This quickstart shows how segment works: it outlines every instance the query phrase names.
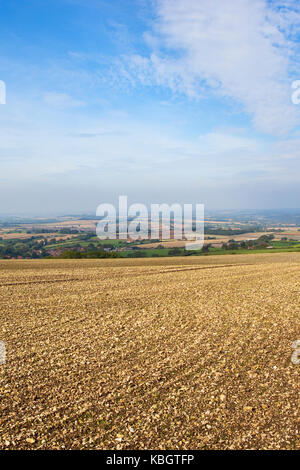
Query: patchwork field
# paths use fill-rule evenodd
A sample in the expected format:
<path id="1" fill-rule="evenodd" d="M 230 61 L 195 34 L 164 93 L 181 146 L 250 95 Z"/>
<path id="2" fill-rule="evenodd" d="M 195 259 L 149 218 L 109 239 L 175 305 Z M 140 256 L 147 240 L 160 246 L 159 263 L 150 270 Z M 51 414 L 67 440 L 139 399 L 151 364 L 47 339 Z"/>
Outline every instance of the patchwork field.
<path id="1" fill-rule="evenodd" d="M 291 362 L 292 343 L 300 337 L 300 253 L 174 258 L 86 260 L 42 260 L 0 261 L 0 338 L 6 345 L 6 364 L 0 366 L 0 449 L 18 449 L 269 449 L 299 449 L 299 390 L 300 368 Z"/>

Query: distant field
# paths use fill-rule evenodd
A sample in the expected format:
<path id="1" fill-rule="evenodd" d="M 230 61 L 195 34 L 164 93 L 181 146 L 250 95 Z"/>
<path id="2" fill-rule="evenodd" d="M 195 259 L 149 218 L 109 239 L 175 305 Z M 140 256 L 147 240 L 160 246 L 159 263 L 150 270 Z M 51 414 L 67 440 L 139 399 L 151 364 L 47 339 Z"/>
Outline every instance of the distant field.
<path id="1" fill-rule="evenodd" d="M 33 237 L 42 237 L 48 240 L 50 239 L 63 240 L 76 237 L 76 235 L 72 234 L 64 234 L 66 235 L 55 233 L 29 233 L 31 234 L 25 233 L 17 233 L 19 232 L 11 233 L 1 233 L 0 231 L 0 237 L 4 240 L 11 240 L 18 239 L 22 240 L 29 239 Z"/>
<path id="2" fill-rule="evenodd" d="M 258 449 L 299 449 L 299 366 L 291 364 L 291 344 L 300 337 L 300 253 L 270 253 L 250 255 L 171 258 L 84 260 L 40 260 L 0 261 L 0 339 L 6 343 L 7 363 L 0 366 L 0 448 L 33 449 Z"/>

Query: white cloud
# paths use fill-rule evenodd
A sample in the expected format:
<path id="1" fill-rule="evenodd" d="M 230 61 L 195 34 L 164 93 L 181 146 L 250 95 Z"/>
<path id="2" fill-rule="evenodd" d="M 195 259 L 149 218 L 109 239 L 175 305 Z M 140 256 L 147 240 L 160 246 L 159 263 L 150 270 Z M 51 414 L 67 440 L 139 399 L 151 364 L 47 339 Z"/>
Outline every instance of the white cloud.
<path id="1" fill-rule="evenodd" d="M 246 137 L 228 133 L 216 132 L 212 132 L 202 136 L 198 139 L 199 143 L 202 153 L 206 152 L 208 154 L 229 154 L 238 153 L 241 159 L 242 159 L 245 154 L 249 155 L 249 154 L 257 152 L 259 146 L 257 141 L 253 139 Z"/>
<path id="2" fill-rule="evenodd" d="M 135 56 L 127 58 L 123 70 L 124 76 L 132 85 L 139 81 L 146 85 L 154 85 L 167 86 L 174 92 L 184 93 L 191 97 L 200 97 L 208 88 L 218 95 L 231 98 L 242 105 L 243 109 L 252 116 L 255 127 L 261 131 L 276 135 L 284 135 L 299 123 L 299 109 L 291 103 L 291 82 L 290 73 L 298 69 L 299 45 L 296 41 L 296 36 L 300 29 L 300 8 L 295 1 L 237 0 L 226 1 L 222 0 L 157 0 L 155 4 L 157 14 L 152 33 L 148 33 L 144 36 L 153 52 L 147 57 Z"/>
<path id="3" fill-rule="evenodd" d="M 59 108 L 67 108 L 80 107 L 85 105 L 84 101 L 78 100 L 77 100 L 73 98 L 67 94 L 63 93 L 52 92 L 48 92 L 44 94 L 43 98 L 44 102 L 51 106 Z"/>

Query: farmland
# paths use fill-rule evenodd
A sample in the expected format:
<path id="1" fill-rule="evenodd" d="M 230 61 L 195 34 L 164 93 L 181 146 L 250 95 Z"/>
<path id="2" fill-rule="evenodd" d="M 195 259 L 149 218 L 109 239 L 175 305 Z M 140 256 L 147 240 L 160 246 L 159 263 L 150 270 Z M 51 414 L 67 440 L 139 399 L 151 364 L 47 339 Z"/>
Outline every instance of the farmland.
<path id="1" fill-rule="evenodd" d="M 80 260 L 0 260 L 0 339 L 6 344 L 7 356 L 6 364 L 0 366 L 0 449 L 294 449 L 299 448 L 299 367 L 291 362 L 291 344 L 300 337 L 300 253 L 263 254 L 172 258 Z"/>
<path id="2" fill-rule="evenodd" d="M 203 249 L 196 252 L 186 249 L 186 239 L 175 239 L 173 223 L 167 218 L 162 221 L 162 226 L 169 229 L 169 238 L 167 230 L 164 237 L 162 232 L 157 233 L 157 238 L 151 238 L 153 234 L 148 231 L 148 236 L 132 239 L 129 234 L 117 234 L 115 239 L 99 239 L 96 233 L 96 227 L 99 220 L 91 216 L 58 216 L 54 219 L 47 219 L 39 217 L 24 218 L 15 216 L 0 218 L 0 259 L 86 258 L 142 258 L 197 255 L 198 256 L 217 255 L 268 253 L 271 249 L 273 253 L 286 252 L 300 252 L 300 229 L 298 212 L 282 211 L 278 214 L 266 211 L 262 214 L 238 213 L 233 212 L 228 214 L 219 213 L 219 218 L 209 216 L 205 219 L 204 232 L 204 244 Z"/>

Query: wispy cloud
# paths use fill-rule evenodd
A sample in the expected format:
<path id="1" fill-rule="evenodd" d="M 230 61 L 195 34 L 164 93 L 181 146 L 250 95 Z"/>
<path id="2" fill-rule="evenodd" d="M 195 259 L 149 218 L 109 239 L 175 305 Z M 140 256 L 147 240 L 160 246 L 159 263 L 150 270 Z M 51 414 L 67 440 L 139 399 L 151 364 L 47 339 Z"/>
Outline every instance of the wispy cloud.
<path id="1" fill-rule="evenodd" d="M 291 102 L 291 78 L 293 73 L 300 71 L 299 62 L 300 57 L 299 44 L 296 40 L 300 30 L 300 7 L 295 1 L 233 0 L 229 1 L 217 0 L 155 0 L 156 18 L 151 32 L 146 32 L 144 36 L 151 50 L 148 56 L 135 55 L 125 57 L 119 72 L 129 84 L 134 86 L 139 83 L 169 87 L 174 93 L 183 93 L 192 98 L 200 99 L 204 93 L 212 92 L 218 96 L 232 99 L 241 105 L 244 110 L 251 115 L 255 127 L 264 132 L 276 135 L 284 135 L 300 123 L 299 111 Z"/>
<path id="2" fill-rule="evenodd" d="M 69 108 L 85 106 L 85 102 L 80 100 L 75 99 L 67 94 L 63 93 L 53 92 L 48 92 L 44 94 L 43 99 L 45 103 L 51 106 L 59 108 Z"/>

